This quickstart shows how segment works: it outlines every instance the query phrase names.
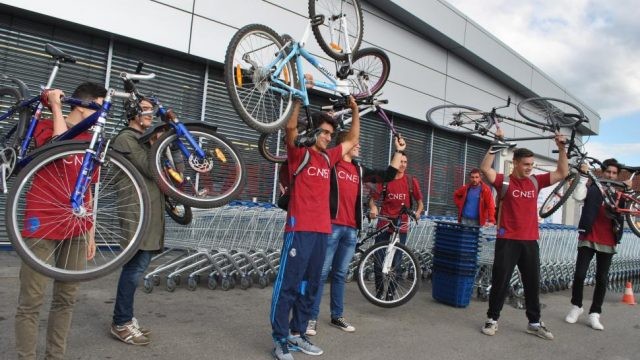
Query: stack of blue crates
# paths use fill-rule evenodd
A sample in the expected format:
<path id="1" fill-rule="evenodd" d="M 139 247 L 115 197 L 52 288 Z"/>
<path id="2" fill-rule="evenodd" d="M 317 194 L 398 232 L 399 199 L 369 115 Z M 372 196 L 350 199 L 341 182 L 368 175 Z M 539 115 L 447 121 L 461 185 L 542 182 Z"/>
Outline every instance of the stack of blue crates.
<path id="1" fill-rule="evenodd" d="M 478 226 L 471 226 L 450 222 L 436 221 L 435 242 L 433 249 L 432 297 L 437 301 L 457 307 L 465 307 L 469 304 L 473 290 L 475 277 L 477 270 L 478 255 L 479 249 L 478 240 L 480 231 Z"/>

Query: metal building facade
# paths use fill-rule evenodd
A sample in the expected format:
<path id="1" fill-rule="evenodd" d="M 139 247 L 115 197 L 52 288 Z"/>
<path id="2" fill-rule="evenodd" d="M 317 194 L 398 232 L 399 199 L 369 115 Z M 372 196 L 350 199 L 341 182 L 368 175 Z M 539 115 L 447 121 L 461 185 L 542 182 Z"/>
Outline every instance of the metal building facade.
<path id="1" fill-rule="evenodd" d="M 307 20 L 307 2 L 300 0 L 238 0 L 234 1 L 154 0 L 70 1 L 44 2 L 36 0 L 2 0 L 0 4 L 0 72 L 21 78 L 34 90 L 46 81 L 51 66 L 43 51 L 44 43 L 50 42 L 81 58 L 80 64 L 65 66 L 54 85 L 70 93 L 76 84 L 86 79 L 118 88 L 117 74 L 121 71 L 132 71 L 138 58 L 147 64 L 145 71 L 155 71 L 159 76 L 141 89 L 154 92 L 184 119 L 204 121 L 215 125 L 241 149 L 249 174 L 249 181 L 242 195 L 246 200 L 255 197 L 266 201 L 273 199 L 275 166 L 260 158 L 256 146 L 259 134 L 245 126 L 233 109 L 226 94 L 222 77 L 222 64 L 228 42 L 237 29 L 249 23 L 261 23 L 297 38 L 303 33 Z M 598 132 L 598 115 L 535 67 L 444 1 L 430 0 L 369 0 L 364 3 L 364 47 L 373 46 L 385 49 L 391 60 L 391 75 L 382 95 L 390 101 L 386 108 L 409 143 L 409 171 L 420 179 L 428 214 L 453 215 L 454 209 L 451 193 L 464 182 L 466 172 L 480 163 L 488 145 L 481 140 L 467 138 L 432 129 L 425 120 L 426 111 L 437 104 L 454 103 L 485 109 L 505 104 L 509 95 L 516 104 L 521 99 L 536 95 L 558 97 L 580 105 L 591 120 L 591 129 L 584 129 L 585 133 Z M 370 166 L 386 166 L 390 151 L 390 136 L 384 125 L 373 115 L 363 122 L 362 143 L 365 163 Z M 535 151 L 541 165 L 554 164 L 551 141 L 534 141 L 524 145 Z M 313 54 L 330 63 L 311 37 L 307 46 Z M 507 135 L 521 136 L 529 133 L 526 129 L 507 127 Z M 515 116 L 515 104 L 503 112 Z M 0 198 L 0 212 L 4 211 L 4 199 Z M 323 105 L 323 99 L 319 98 L 313 104 Z M 114 118 L 111 123 L 115 126 L 119 119 Z"/>

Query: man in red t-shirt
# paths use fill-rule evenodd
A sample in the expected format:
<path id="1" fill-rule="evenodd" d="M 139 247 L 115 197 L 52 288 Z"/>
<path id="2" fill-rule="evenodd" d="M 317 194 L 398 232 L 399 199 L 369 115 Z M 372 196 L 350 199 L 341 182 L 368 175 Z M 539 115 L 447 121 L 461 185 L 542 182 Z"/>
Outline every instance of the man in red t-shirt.
<path id="1" fill-rule="evenodd" d="M 540 320 L 539 286 L 540 268 L 538 237 L 537 204 L 538 190 L 556 183 L 568 175 L 568 161 L 564 143 L 564 136 L 556 134 L 555 141 L 559 151 L 556 170 L 540 175 L 532 175 L 534 163 L 534 152 L 524 148 L 517 148 L 513 154 L 513 170 L 509 177 L 508 187 L 499 210 L 492 277 L 489 301 L 488 318 L 482 330 L 485 335 L 495 335 L 498 328 L 497 324 L 507 293 L 508 285 L 516 264 L 521 274 L 524 289 L 526 313 L 529 323 L 526 332 L 549 340 L 553 339 L 553 335 Z M 488 181 L 493 184 L 499 194 L 501 193 L 505 175 L 497 173 L 493 168 L 495 153 L 504 148 L 503 144 L 492 145 L 484 158 L 480 167 Z M 502 137 L 502 129 L 497 131 L 497 136 Z M 536 178 L 538 186 L 533 183 L 532 176 Z"/>
<path id="2" fill-rule="evenodd" d="M 415 176 L 411 176 L 406 173 L 408 162 L 408 157 L 404 151 L 397 151 L 401 156 L 400 165 L 394 179 L 386 184 L 382 184 L 378 183 L 369 200 L 369 205 L 370 211 L 369 215 L 371 219 L 376 218 L 379 214 L 389 218 L 397 218 L 400 214 L 403 206 L 410 208 L 416 206 L 415 214 L 419 217 L 424 208 L 423 199 L 418 180 Z M 389 299 L 394 297 L 395 290 L 393 282 L 388 289 L 388 293 L 384 293 L 383 284 L 382 270 L 376 261 L 374 268 L 374 275 L 377 292 L 376 297 L 382 299 Z M 409 228 L 409 220 L 408 215 L 403 214 L 400 229 L 400 243 L 405 244 L 407 239 Z M 375 238 L 376 243 L 389 241 L 394 230 L 390 227 L 388 231 L 382 233 Z M 396 252 L 392 263 L 395 268 L 401 265 L 401 252 Z M 386 225 L 388 221 L 380 219 L 377 224 L 377 229 Z M 379 212 L 376 202 L 378 200 L 382 201 L 381 208 Z M 408 184 L 411 180 L 411 186 Z"/>
<path id="3" fill-rule="evenodd" d="M 354 254 L 357 241 L 357 233 L 361 228 L 363 215 L 362 196 L 362 183 L 378 183 L 393 180 L 401 163 L 402 156 L 399 152 L 395 153 L 389 166 L 385 169 L 375 170 L 362 165 L 357 159 L 361 153 L 359 143 L 334 166 L 331 173 L 330 206 L 332 225 L 332 233 L 328 240 L 320 282 L 313 307 L 311 318 L 308 324 L 306 335 L 317 335 L 317 321 L 320 309 L 324 284 L 331 272 L 330 306 L 331 314 L 331 325 L 347 332 L 354 332 L 355 328 L 343 317 L 345 283 L 349 265 Z M 404 139 L 395 137 L 395 148 L 400 151 L 404 150 L 406 146 Z M 336 139 L 336 144 L 342 144 L 348 133 L 340 132 Z"/>
<path id="4" fill-rule="evenodd" d="M 95 256 L 95 248 L 93 224 L 90 217 L 81 218 L 72 214 L 69 204 L 69 195 L 73 190 L 76 178 L 61 174 L 79 174 L 82 158 L 71 156 L 60 161 L 50 164 L 39 170 L 26 197 L 26 207 L 24 217 L 24 226 L 21 232 L 26 242 L 31 244 L 30 249 L 41 258 L 50 258 L 50 262 L 57 262 L 56 266 L 71 269 L 82 269 L 87 261 Z M 38 334 L 38 320 L 48 278 L 23 263 L 20 270 L 20 291 L 15 321 L 16 349 L 19 358 L 35 359 Z M 55 280 L 47 327 L 46 358 L 63 358 L 65 352 L 78 286 L 77 282 L 63 282 Z M 69 128 L 93 114 L 94 110 L 75 106 L 65 119 L 62 114 L 61 98 L 64 94 L 61 90 L 51 89 L 46 94 L 45 103 L 51 109 L 52 119 L 40 119 L 34 133 L 36 146 L 40 147 Z M 72 98 L 101 103 L 106 95 L 106 88 L 93 83 L 82 83 L 73 93 Z M 91 137 L 90 132 L 77 135 L 76 139 L 88 141 Z M 87 193 L 84 199 L 85 205 L 90 208 L 91 194 Z"/>
<path id="5" fill-rule="evenodd" d="M 278 274 L 274 286 L 270 316 L 273 338 L 275 345 L 272 354 L 276 359 L 292 360 L 291 349 L 313 355 L 321 355 L 323 351 L 309 341 L 305 334 L 312 307 L 319 283 L 328 237 L 331 233 L 331 222 L 329 202 L 331 168 L 359 142 L 360 122 L 358 108 L 354 99 L 350 98 L 348 106 L 352 109 L 352 121 L 350 130 L 346 139 L 343 143 L 331 149 L 326 149 L 336 128 L 333 118 L 326 113 L 316 113 L 311 117 L 314 127 L 315 143 L 308 148 L 296 146 L 298 116 L 301 104 L 297 100 L 286 126 L 287 159 L 290 169 L 297 169 L 308 150 L 310 156 L 309 161 L 304 168 L 295 178 L 290 174 L 290 199 Z"/>
<path id="6" fill-rule="evenodd" d="M 615 248 L 621 239 L 623 231 L 623 221 L 622 216 L 609 214 L 603 202 L 603 196 L 597 185 L 593 182 L 587 189 L 586 184 L 587 176 L 581 176 L 580 182 L 574 191 L 573 196 L 576 200 L 584 202 L 578 228 L 579 235 L 576 264 L 573 282 L 571 303 L 572 307 L 565 319 L 568 323 L 576 323 L 579 317 L 583 312 L 582 304 L 584 283 L 589 265 L 595 254 L 596 260 L 596 279 L 592 302 L 589 312 L 589 325 L 596 330 L 603 330 L 604 328 L 600 321 L 600 316 L 608 282 L 608 274 Z M 617 181 L 621 165 L 614 158 L 605 160 L 602 164 L 603 172 L 603 179 Z"/>

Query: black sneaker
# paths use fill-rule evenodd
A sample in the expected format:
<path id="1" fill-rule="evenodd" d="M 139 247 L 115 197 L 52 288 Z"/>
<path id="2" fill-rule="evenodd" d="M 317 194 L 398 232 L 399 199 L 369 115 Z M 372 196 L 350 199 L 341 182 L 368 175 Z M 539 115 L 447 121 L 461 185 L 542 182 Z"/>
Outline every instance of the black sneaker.
<path id="1" fill-rule="evenodd" d="M 332 318 L 330 324 L 335 327 L 339 328 L 344 331 L 347 332 L 353 332 L 356 330 L 355 327 L 350 324 L 346 321 L 344 317 L 340 317 L 335 319 Z"/>

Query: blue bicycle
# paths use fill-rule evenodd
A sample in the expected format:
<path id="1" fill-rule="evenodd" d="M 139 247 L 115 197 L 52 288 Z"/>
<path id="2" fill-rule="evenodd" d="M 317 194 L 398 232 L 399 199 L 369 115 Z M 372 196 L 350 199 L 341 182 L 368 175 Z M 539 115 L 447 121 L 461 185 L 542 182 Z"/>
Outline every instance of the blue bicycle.
<path id="1" fill-rule="evenodd" d="M 13 93 L 19 99 L 1 118 L 14 120 L 13 116 L 18 113 L 18 122 L 8 129 L 2 149 L 6 177 L 14 173 L 18 174 L 6 200 L 5 222 L 9 238 L 16 252 L 30 267 L 47 276 L 64 281 L 82 281 L 102 276 L 118 268 L 135 254 L 144 233 L 148 232 L 150 198 L 142 175 L 123 155 L 110 148 L 105 133 L 106 119 L 114 98 L 131 98 L 133 94 L 110 89 L 101 104 L 70 98 L 63 98 L 62 103 L 95 110 L 95 112 L 47 144 L 33 150 L 32 141 L 44 107 L 40 100 L 44 92 L 32 97 L 28 97 L 28 89 L 21 81 L 13 79 L 19 90 Z M 71 62 L 72 57 L 50 45 L 45 50 L 54 57 L 55 63 L 48 85 L 52 84 L 61 62 Z M 121 77 L 125 83 L 154 78 L 153 74 L 146 75 L 122 73 Z M 96 246 L 95 256 L 88 260 L 87 249 L 93 239 Z M 90 134 L 90 141 L 70 140 L 83 133 Z"/>
<path id="2" fill-rule="evenodd" d="M 357 11 L 348 13 L 341 13 L 354 4 L 343 1 L 332 1 L 344 5 L 331 7 L 327 16 L 311 12 L 320 2 L 310 0 L 310 12 L 314 15 L 310 19 L 300 41 L 295 41 L 287 35 L 280 36 L 272 29 L 262 24 L 252 24 L 239 29 L 231 40 L 226 53 L 224 70 L 227 89 L 233 105 L 240 116 L 248 126 L 262 133 L 272 133 L 283 127 L 292 110 L 292 101 L 294 97 L 301 99 L 306 109 L 310 105 L 302 58 L 322 74 L 323 80 L 313 79 L 313 87 L 337 94 L 344 97 L 352 95 L 358 99 L 374 94 L 381 89 L 388 76 L 389 68 L 382 65 L 378 66 L 377 72 L 368 71 L 366 76 L 358 76 L 359 72 L 353 70 L 352 63 L 358 63 L 361 58 L 373 59 L 371 51 L 354 52 L 349 41 L 344 42 L 343 46 L 335 47 L 333 51 L 328 53 L 336 58 L 344 59 L 336 62 L 336 74 L 324 67 L 319 60 L 306 50 L 305 46 L 312 30 L 318 35 L 318 28 L 322 29 L 326 18 L 343 25 L 332 27 L 341 31 L 341 39 L 353 39 L 348 33 L 350 23 L 356 23 L 361 25 L 361 21 L 350 21 L 348 15 L 361 20 L 361 13 Z M 361 27 L 355 36 L 362 36 Z M 340 50 L 340 57 L 335 53 L 336 48 Z"/>

